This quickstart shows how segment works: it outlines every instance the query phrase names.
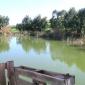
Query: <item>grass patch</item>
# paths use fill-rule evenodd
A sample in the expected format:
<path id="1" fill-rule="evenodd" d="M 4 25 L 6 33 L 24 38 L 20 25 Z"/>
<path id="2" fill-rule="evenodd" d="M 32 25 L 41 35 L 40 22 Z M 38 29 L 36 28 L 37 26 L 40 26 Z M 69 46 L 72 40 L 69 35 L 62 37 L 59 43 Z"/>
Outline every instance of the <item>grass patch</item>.
<path id="1" fill-rule="evenodd" d="M 19 29 L 18 31 L 15 27 L 11 29 L 11 32 L 14 33 L 19 32 Z"/>

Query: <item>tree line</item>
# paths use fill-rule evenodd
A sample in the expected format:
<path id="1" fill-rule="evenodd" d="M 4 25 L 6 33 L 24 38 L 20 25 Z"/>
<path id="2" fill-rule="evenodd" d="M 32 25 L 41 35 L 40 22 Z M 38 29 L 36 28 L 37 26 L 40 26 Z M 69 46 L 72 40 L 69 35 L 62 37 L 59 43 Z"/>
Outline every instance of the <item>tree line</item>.
<path id="1" fill-rule="evenodd" d="M 70 36 L 68 37 L 79 37 L 77 38 L 84 36 L 85 34 L 85 8 L 81 9 L 78 11 L 75 10 L 75 8 L 71 8 L 71 10 L 70 8 L 68 12 L 65 10 L 59 11 L 59 12 L 55 10 L 54 10 L 52 14 L 52 18 L 50 20 L 52 29 L 53 28 L 57 28 L 58 30 L 62 30 L 64 32 L 64 36 L 66 37 Z"/>
<path id="2" fill-rule="evenodd" d="M 37 17 L 35 17 L 32 21 L 31 17 L 27 16 L 26 16 L 23 18 L 22 23 L 16 25 L 16 28 L 20 30 L 21 31 L 42 31 L 47 28 L 47 22 L 46 17 L 42 18 L 41 17 L 39 14 Z"/>
<path id="3" fill-rule="evenodd" d="M 47 28 L 50 28 L 50 32 L 53 31 L 57 30 L 60 34 L 61 32 L 63 37 L 64 35 L 64 38 L 71 37 L 77 37 L 75 38 L 84 37 L 85 35 L 85 8 L 79 9 L 81 10 L 76 11 L 75 8 L 70 8 L 68 11 L 64 10 L 59 11 L 55 10 L 53 10 L 51 19 L 47 20 L 47 17 L 43 17 L 43 19 L 40 15 L 36 16 L 33 20 L 30 16 L 29 18 L 29 15 L 24 17 L 22 20 L 22 22 L 16 25 L 16 28 L 21 31 L 26 31 L 30 32 L 28 31 L 34 31 L 32 32 L 37 31 L 43 32 L 41 31 L 45 32 Z M 9 24 L 9 20 L 8 16 L 4 16 L 0 15 L 0 29 L 5 26 Z"/>
<path id="4" fill-rule="evenodd" d="M 57 31 L 62 32 L 65 38 L 70 37 L 81 37 L 85 35 L 85 8 L 81 9 L 77 11 L 76 12 L 75 8 L 70 8 L 68 11 L 64 10 L 59 11 L 55 10 L 52 12 L 52 18 L 48 20 L 47 19 L 46 17 L 42 18 L 41 17 L 40 15 L 39 15 L 33 19 L 30 18 L 32 17 L 26 16 L 24 17 L 21 23 L 16 25 L 17 26 L 15 27 L 21 31 L 44 31 L 48 28 L 51 28 L 51 30 L 59 30 Z"/>

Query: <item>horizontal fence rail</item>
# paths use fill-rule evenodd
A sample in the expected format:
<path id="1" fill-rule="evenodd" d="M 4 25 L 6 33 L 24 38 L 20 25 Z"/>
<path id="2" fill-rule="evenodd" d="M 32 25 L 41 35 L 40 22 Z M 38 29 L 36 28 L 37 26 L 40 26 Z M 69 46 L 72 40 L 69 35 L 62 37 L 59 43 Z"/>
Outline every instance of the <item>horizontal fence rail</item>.
<path id="1" fill-rule="evenodd" d="M 14 62 L 12 61 L 8 61 L 8 62 L 1 64 L 0 65 L 0 85 L 70 85 L 75 85 L 75 76 L 74 76 L 67 74 L 62 74 L 54 72 L 53 72 L 42 70 L 31 68 L 26 67 L 24 66 L 14 67 Z M 8 81 L 7 84 L 6 83 L 5 69 L 6 71 L 7 69 L 7 77 Z"/>

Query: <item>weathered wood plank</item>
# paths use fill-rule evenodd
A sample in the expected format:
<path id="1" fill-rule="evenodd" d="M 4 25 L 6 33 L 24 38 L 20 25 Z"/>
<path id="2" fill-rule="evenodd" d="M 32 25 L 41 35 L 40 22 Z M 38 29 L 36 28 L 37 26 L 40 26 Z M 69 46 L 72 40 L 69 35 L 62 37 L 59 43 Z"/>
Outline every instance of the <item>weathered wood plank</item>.
<path id="1" fill-rule="evenodd" d="M 28 77 L 31 77 L 33 80 L 36 80 L 41 82 L 44 82 L 44 83 L 48 81 L 48 82 L 51 82 L 52 83 L 52 85 L 74 85 L 74 83 L 71 83 L 70 78 L 75 79 L 72 77 L 71 76 L 68 76 L 68 78 L 67 78 L 67 76 L 64 77 L 64 76 L 63 77 L 55 76 L 54 75 L 52 76 L 52 74 L 51 75 L 47 75 L 47 74 L 42 74 L 35 71 L 30 71 L 30 70 L 24 70 L 25 69 L 15 68 L 15 71 L 17 73 L 17 75 L 23 75 Z M 68 84 L 68 80 L 70 81 L 69 84 Z M 67 80 L 67 79 L 69 79 Z"/>
<path id="2" fill-rule="evenodd" d="M 16 85 L 33 85 L 33 83 L 28 82 L 18 78 L 17 83 Z"/>
<path id="3" fill-rule="evenodd" d="M 12 61 L 8 61 L 6 64 L 6 69 L 7 67 L 9 81 L 9 85 L 16 85 L 15 75 L 14 68 L 14 62 Z"/>
<path id="4" fill-rule="evenodd" d="M 23 66 L 18 67 L 14 67 L 14 65 L 13 61 L 10 61 L 6 63 L 6 67 L 8 71 L 9 85 L 50 85 L 48 84 L 53 85 L 74 85 L 75 84 L 75 80 L 74 76 L 71 76 L 68 74 L 65 75 L 65 74 L 56 73 L 48 71 L 35 69 L 34 68 L 30 68 Z M 32 79 L 30 80 L 32 81 L 28 81 L 25 80 L 21 77 L 20 79 L 20 75 L 21 76 L 24 76 L 28 78 L 28 80 Z"/>
<path id="5" fill-rule="evenodd" d="M 6 81 L 5 74 L 5 64 L 3 63 L 1 64 L 0 65 L 0 85 L 6 85 Z"/>
<path id="6" fill-rule="evenodd" d="M 28 67 L 24 66 L 19 66 L 21 67 L 17 67 L 23 69 L 23 70 L 27 70 L 34 71 L 39 73 L 48 75 L 53 76 L 57 76 L 61 78 L 64 78 L 65 74 L 58 73 L 54 72 L 47 71 L 45 70 L 41 70 Z M 69 76 L 70 76 L 70 75 L 69 74 Z"/>
<path id="7" fill-rule="evenodd" d="M 72 78 L 76 77 L 72 75 L 67 74 L 69 73 L 65 74 L 55 72 L 51 72 L 49 71 L 36 69 L 24 66 L 20 66 L 15 68 L 19 68 L 23 70 L 27 70 L 36 72 L 47 75 L 54 77 L 63 78 L 74 77 Z"/>

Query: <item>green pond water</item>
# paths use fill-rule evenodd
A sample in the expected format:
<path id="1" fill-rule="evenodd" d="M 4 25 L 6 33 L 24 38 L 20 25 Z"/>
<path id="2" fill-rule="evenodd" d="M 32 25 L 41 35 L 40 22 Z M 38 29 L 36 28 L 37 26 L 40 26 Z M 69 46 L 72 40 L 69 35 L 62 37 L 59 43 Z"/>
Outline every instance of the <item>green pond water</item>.
<path id="1" fill-rule="evenodd" d="M 26 66 L 40 69 L 44 69 L 50 71 L 62 73 L 70 73 L 71 75 L 75 75 L 75 79 L 76 79 L 75 83 L 77 83 L 74 85 L 85 85 L 85 47 L 78 47 L 70 46 L 64 42 L 62 41 L 55 41 L 39 39 L 35 38 L 31 38 L 26 36 L 22 37 L 23 36 L 19 37 L 12 36 L 10 37 L 6 37 L 2 36 L 1 38 L 0 36 L 0 63 L 12 60 L 15 62 L 15 66 L 23 65 Z"/>

